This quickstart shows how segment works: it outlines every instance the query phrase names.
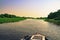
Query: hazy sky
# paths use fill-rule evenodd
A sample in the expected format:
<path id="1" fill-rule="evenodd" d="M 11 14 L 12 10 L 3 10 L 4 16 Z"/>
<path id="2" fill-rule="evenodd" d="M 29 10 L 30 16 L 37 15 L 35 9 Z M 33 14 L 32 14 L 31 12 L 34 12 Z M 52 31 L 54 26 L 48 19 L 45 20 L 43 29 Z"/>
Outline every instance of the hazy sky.
<path id="1" fill-rule="evenodd" d="M 9 13 L 14 14 L 20 16 L 27 16 L 38 17 L 42 17 L 40 16 L 44 17 L 48 15 L 49 13 L 57 10 L 60 9 L 60 0 L 0 0 L 0 13 Z"/>

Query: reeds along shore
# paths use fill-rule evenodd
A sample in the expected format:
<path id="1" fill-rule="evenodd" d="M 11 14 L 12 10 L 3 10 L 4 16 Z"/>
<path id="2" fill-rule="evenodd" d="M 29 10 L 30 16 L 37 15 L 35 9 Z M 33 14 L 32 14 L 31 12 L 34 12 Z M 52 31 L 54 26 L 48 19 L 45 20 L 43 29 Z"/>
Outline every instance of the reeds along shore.
<path id="1" fill-rule="evenodd" d="M 21 21 L 26 19 L 24 18 L 0 18 L 0 23 L 7 23 L 12 22 L 16 22 Z"/>

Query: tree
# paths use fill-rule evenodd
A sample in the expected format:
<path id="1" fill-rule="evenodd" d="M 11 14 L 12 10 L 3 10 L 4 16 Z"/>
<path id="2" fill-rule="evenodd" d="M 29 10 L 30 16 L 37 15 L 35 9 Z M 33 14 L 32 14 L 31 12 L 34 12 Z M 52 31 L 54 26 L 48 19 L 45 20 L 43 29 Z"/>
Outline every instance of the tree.
<path id="1" fill-rule="evenodd" d="M 16 18 L 17 16 L 5 13 L 6 14 L 0 14 L 0 18 Z"/>
<path id="2" fill-rule="evenodd" d="M 52 19 L 58 18 L 59 17 L 60 19 L 60 10 L 56 11 L 58 12 L 51 12 L 48 16 L 47 18 Z"/>

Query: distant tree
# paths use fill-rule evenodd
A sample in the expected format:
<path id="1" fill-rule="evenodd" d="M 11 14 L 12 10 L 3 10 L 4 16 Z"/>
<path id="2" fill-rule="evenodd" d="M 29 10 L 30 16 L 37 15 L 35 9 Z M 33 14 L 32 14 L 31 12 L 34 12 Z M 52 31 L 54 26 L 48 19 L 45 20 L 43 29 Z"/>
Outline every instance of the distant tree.
<path id="1" fill-rule="evenodd" d="M 52 19 L 56 17 L 56 14 L 55 14 L 51 12 L 48 16 L 49 19 Z"/>
<path id="2" fill-rule="evenodd" d="M 52 19 L 58 18 L 59 17 L 60 19 L 60 10 L 56 11 L 58 12 L 51 12 L 48 16 L 47 18 Z"/>
<path id="3" fill-rule="evenodd" d="M 4 17 L 9 17 L 9 14 L 3 14 Z"/>
<path id="4" fill-rule="evenodd" d="M 0 18 L 16 18 L 17 16 L 6 13 L 4 14 L 0 14 Z"/>

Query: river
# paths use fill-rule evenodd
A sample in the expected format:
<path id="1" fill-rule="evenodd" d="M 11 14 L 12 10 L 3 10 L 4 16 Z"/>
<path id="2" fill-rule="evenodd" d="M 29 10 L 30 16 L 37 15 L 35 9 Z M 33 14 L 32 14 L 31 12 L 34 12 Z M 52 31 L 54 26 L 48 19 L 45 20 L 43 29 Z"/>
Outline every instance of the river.
<path id="1" fill-rule="evenodd" d="M 32 19 L 26 19 L 28 20 L 20 21 L 21 22 L 8 23 L 0 24 L 0 40 L 19 40 L 25 36 L 26 35 L 31 35 L 37 32 L 38 33 L 45 35 L 49 40 L 60 40 L 60 26 L 47 22 L 46 22 L 42 20 Z"/>

